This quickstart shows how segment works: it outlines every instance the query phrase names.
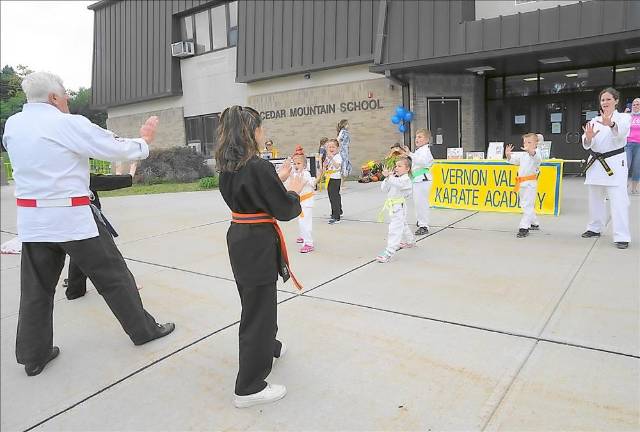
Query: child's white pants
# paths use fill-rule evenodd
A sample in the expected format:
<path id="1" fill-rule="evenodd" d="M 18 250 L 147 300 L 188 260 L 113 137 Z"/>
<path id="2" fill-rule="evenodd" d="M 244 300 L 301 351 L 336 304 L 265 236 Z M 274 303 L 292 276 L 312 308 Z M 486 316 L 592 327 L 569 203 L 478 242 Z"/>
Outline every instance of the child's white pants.
<path id="1" fill-rule="evenodd" d="M 529 229 L 532 224 L 539 225 L 539 223 L 535 211 L 535 204 L 537 192 L 537 182 L 529 182 L 520 186 L 519 196 L 520 206 L 523 211 L 523 215 L 520 221 L 519 228 L 522 229 Z"/>
<path id="2" fill-rule="evenodd" d="M 400 244 L 403 240 L 408 243 L 414 243 L 415 241 L 414 235 L 407 225 L 407 206 L 402 204 L 395 204 L 390 216 L 388 235 L 388 241 L 386 250 L 388 254 L 392 255 L 399 249 Z"/>
<path id="3" fill-rule="evenodd" d="M 422 181 L 413 183 L 413 196 L 414 204 L 418 226 L 429 228 L 429 212 L 430 208 L 429 201 L 429 196 L 432 185 L 432 181 Z"/>
<path id="4" fill-rule="evenodd" d="M 300 236 L 304 241 L 304 244 L 313 245 L 312 233 L 313 213 L 313 207 L 302 207 L 303 215 L 299 216 L 298 220 Z"/>
<path id="5" fill-rule="evenodd" d="M 613 238 L 613 242 L 630 242 L 629 219 L 629 207 L 630 203 L 626 185 L 607 186 L 595 185 L 589 185 L 589 213 L 590 221 L 586 229 L 598 233 L 603 232 L 607 223 L 607 211 L 605 197 L 608 197 L 611 211 Z"/>

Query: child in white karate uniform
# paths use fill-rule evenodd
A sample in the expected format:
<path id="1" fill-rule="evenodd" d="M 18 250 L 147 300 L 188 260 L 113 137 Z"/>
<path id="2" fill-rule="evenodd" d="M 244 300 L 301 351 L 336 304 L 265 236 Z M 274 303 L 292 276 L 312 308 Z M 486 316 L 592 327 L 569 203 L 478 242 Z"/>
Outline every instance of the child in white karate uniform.
<path id="1" fill-rule="evenodd" d="M 431 132 L 427 129 L 421 128 L 416 131 L 415 146 L 415 152 L 411 152 L 405 147 L 406 155 L 410 157 L 412 162 L 412 171 L 410 176 L 413 182 L 413 200 L 416 213 L 418 230 L 414 234 L 418 236 L 428 234 L 430 205 L 429 200 L 430 191 L 432 186 L 432 177 L 430 169 L 434 162 L 429 146 L 429 142 L 431 139 Z"/>
<path id="2" fill-rule="evenodd" d="M 298 218 L 299 230 L 300 234 L 296 242 L 302 245 L 299 253 L 308 253 L 314 251 L 314 245 L 312 235 L 313 213 L 314 199 L 316 182 L 316 178 L 311 176 L 310 172 L 307 169 L 307 159 L 301 146 L 297 146 L 296 150 L 292 158 L 293 166 L 293 170 L 289 178 L 294 177 L 302 177 L 304 184 L 302 191 L 300 193 L 300 201 L 302 212 Z"/>
<path id="3" fill-rule="evenodd" d="M 520 207 L 524 210 L 519 226 L 519 230 L 516 236 L 518 238 L 523 238 L 529 235 L 529 230 L 539 230 L 539 223 L 535 211 L 535 203 L 537 191 L 537 178 L 542 160 L 539 150 L 537 149 L 538 137 L 534 132 L 523 135 L 523 145 L 522 149 L 526 152 L 518 159 L 510 157 L 514 147 L 511 143 L 506 148 L 505 153 L 508 163 L 519 165 L 515 189 L 519 194 Z"/>
<path id="4" fill-rule="evenodd" d="M 396 161 L 395 167 L 392 174 L 388 169 L 383 170 L 383 175 L 386 177 L 381 186 L 382 191 L 387 192 L 387 198 L 383 208 L 379 216 L 379 220 L 383 219 L 386 211 L 390 217 L 387 246 L 384 251 L 377 256 L 376 260 L 381 263 L 387 263 L 391 258 L 399 249 L 408 248 L 415 246 L 415 239 L 413 234 L 407 224 L 407 207 L 406 200 L 411 196 L 413 187 L 411 178 L 408 176 L 411 169 L 411 159 L 403 157 Z"/>

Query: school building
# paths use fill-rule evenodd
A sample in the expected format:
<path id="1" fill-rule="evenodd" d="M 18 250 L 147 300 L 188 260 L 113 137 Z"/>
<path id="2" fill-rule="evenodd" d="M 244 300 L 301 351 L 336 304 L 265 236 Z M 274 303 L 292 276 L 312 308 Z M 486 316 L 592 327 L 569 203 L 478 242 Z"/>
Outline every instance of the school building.
<path id="1" fill-rule="evenodd" d="M 444 158 L 448 147 L 461 147 L 466 151 L 485 151 L 490 140 L 519 143 L 522 132 L 542 132 L 552 143 L 551 156 L 568 159 L 584 158 L 580 142 L 581 125 L 598 113 L 597 92 L 610 85 L 620 90 L 623 106 L 640 95 L 640 0 L 539 1 L 525 0 L 244 0 L 230 2 L 217 0 L 102 0 L 90 6 L 95 15 L 92 84 L 94 105 L 108 110 L 108 127 L 121 135 L 136 135 L 145 117 L 158 114 L 162 123 L 155 146 L 190 146 L 210 157 L 216 146 L 216 128 L 220 113 L 230 104 L 251 105 L 263 113 L 268 134 L 282 154 L 292 152 L 297 143 L 314 152 L 322 136 L 335 137 L 337 121 L 348 118 L 352 134 L 351 154 L 354 167 L 385 154 L 392 143 L 410 141 L 411 131 L 425 126 L 434 133 L 432 152 L 436 158 Z M 402 135 L 390 119 L 399 104 L 416 113 L 408 131 Z"/>

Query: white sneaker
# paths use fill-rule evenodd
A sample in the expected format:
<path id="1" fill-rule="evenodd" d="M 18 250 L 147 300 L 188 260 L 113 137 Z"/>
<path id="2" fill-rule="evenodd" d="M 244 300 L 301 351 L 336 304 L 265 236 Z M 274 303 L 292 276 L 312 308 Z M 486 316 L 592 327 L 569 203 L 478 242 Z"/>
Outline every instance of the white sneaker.
<path id="1" fill-rule="evenodd" d="M 286 395 L 286 387 L 282 385 L 273 384 L 268 384 L 262 391 L 250 395 L 242 396 L 234 395 L 233 403 L 236 408 L 245 408 L 260 404 L 272 403 L 281 399 Z"/>
<path id="2" fill-rule="evenodd" d="M 280 352 L 279 357 L 276 357 L 279 359 L 283 357 L 287 351 L 287 345 L 283 342 L 281 340 L 281 348 Z"/>

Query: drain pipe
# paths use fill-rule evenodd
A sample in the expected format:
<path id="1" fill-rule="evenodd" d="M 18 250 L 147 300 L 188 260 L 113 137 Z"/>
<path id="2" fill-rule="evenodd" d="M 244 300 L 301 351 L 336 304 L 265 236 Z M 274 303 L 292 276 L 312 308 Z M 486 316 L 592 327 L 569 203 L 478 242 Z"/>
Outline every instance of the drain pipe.
<path id="1" fill-rule="evenodd" d="M 411 106 L 410 89 L 409 82 L 405 80 L 393 75 L 390 70 L 385 70 L 385 77 L 395 84 L 401 87 L 402 93 L 402 105 L 411 111 Z M 403 136 L 403 144 L 407 146 L 412 150 L 412 146 L 411 139 L 412 137 L 411 122 L 405 123 L 407 128 Z"/>

